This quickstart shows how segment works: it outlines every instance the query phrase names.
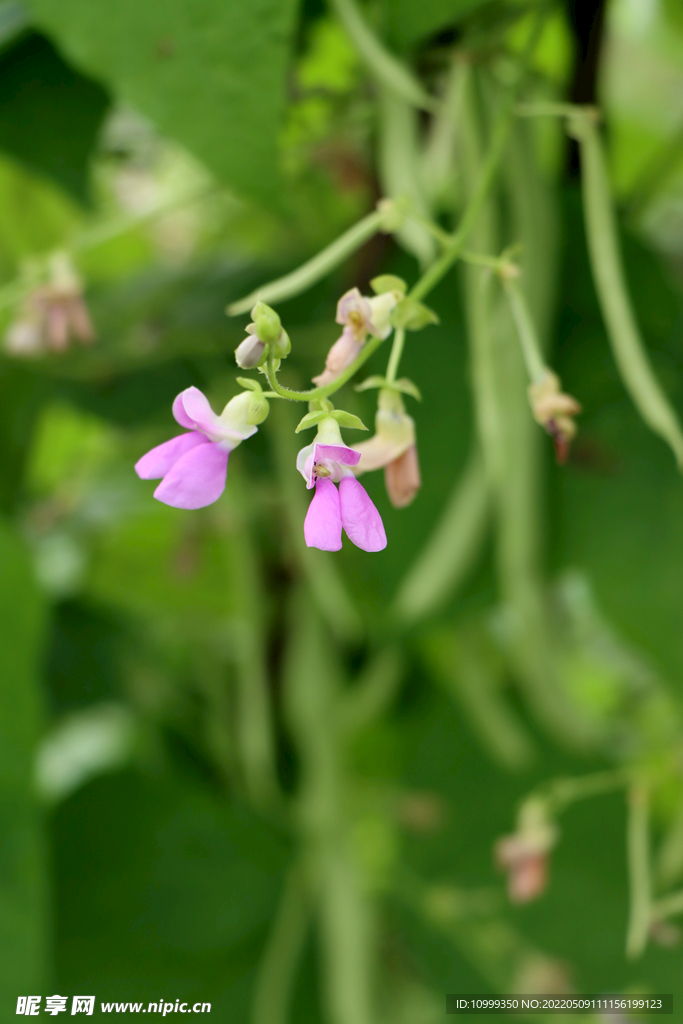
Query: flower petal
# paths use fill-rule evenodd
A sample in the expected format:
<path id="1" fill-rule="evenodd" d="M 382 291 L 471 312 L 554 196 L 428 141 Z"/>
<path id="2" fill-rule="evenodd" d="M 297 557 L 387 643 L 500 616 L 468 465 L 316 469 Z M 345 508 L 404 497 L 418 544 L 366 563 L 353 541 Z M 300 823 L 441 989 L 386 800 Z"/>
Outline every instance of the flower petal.
<path id="1" fill-rule="evenodd" d="M 364 488 L 353 475 L 347 475 L 341 481 L 339 487 L 340 504 L 342 525 L 350 540 L 357 546 L 366 551 L 378 551 L 386 548 L 387 542 L 385 530 L 379 513 Z"/>
<path id="2" fill-rule="evenodd" d="M 157 446 L 144 455 L 135 465 L 135 470 L 140 479 L 160 479 L 164 477 L 181 457 L 198 445 L 209 443 L 207 438 L 201 433 L 194 431 L 179 435 Z"/>
<path id="3" fill-rule="evenodd" d="M 330 445 L 315 443 L 314 458 L 314 463 L 326 459 L 346 465 L 354 466 L 360 461 L 360 453 L 344 445 Z"/>
<path id="4" fill-rule="evenodd" d="M 154 497 L 171 506 L 184 509 L 197 509 L 215 502 L 220 496 L 225 488 L 228 459 L 228 452 L 215 443 L 205 443 L 195 447 L 184 455 L 175 463 L 154 492 Z"/>
<path id="5" fill-rule="evenodd" d="M 342 548 L 342 522 L 340 512 L 340 495 L 334 483 L 328 479 L 322 478 L 317 480 L 315 493 L 308 510 L 304 524 L 304 533 L 306 545 L 328 551 L 336 551 Z"/>
<path id="6" fill-rule="evenodd" d="M 215 430 L 218 417 L 212 410 L 208 400 L 198 388 L 193 386 L 186 389 L 177 396 L 173 404 L 173 415 L 179 424 L 189 429 L 197 429 L 206 434 Z"/>

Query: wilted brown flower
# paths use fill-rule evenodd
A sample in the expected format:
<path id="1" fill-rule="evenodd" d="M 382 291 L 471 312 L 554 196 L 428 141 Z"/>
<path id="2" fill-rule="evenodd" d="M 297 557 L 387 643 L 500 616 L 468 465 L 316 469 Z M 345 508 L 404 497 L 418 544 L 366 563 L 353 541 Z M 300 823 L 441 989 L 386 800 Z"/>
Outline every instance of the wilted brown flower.
<path id="1" fill-rule="evenodd" d="M 530 799 L 523 804 L 519 812 L 516 833 L 502 837 L 495 844 L 494 855 L 497 866 L 508 873 L 508 896 L 513 903 L 527 903 L 537 898 L 546 890 L 549 873 L 549 853 L 557 839 L 557 828 L 549 817 L 545 803 L 537 799 Z"/>
<path id="2" fill-rule="evenodd" d="M 569 451 L 569 446 L 577 431 L 573 417 L 581 412 L 581 405 L 571 396 L 560 391 L 561 383 L 559 377 L 548 368 L 527 390 L 534 418 L 550 435 L 554 440 L 557 461 L 562 464 L 566 461 Z"/>
<path id="3" fill-rule="evenodd" d="M 356 475 L 382 468 L 385 470 L 385 484 L 390 501 L 397 508 L 403 508 L 411 503 L 421 485 L 421 481 L 415 436 L 414 420 L 406 414 L 400 394 L 388 389 L 382 389 L 379 394 L 378 410 L 375 419 L 375 433 L 371 439 L 353 445 L 356 450 L 361 452 L 361 460 L 354 469 Z"/>

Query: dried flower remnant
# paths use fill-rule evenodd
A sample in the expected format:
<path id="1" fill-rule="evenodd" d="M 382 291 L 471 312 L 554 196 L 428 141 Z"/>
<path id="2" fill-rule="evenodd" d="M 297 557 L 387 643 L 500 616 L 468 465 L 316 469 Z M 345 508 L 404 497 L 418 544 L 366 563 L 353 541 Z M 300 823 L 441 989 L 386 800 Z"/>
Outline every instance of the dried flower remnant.
<path id="1" fill-rule="evenodd" d="M 378 409 L 375 419 L 375 434 L 367 441 L 361 442 L 354 447 L 362 454 L 356 470 L 357 475 L 384 467 L 386 490 L 392 505 L 397 508 L 404 508 L 412 502 L 421 485 L 421 481 L 415 436 L 414 420 L 406 414 L 400 394 L 390 389 L 382 389 L 379 394 Z"/>
<path id="2" fill-rule="evenodd" d="M 559 377 L 549 369 L 545 369 L 543 373 L 527 390 L 534 418 L 550 435 L 554 440 L 557 462 L 561 464 L 566 462 L 571 441 L 575 437 L 577 429 L 573 417 L 581 412 L 581 405 L 571 396 L 560 391 L 561 383 Z"/>
<path id="3" fill-rule="evenodd" d="M 75 338 L 84 343 L 91 343 L 96 336 L 83 295 L 83 286 L 68 256 L 63 253 L 57 253 L 49 260 L 49 281 L 33 289 L 22 302 L 18 316 L 8 328 L 4 340 L 5 349 L 10 354 L 27 357 L 39 355 L 49 351 L 61 352 L 67 348 L 71 339 Z"/>
<path id="4" fill-rule="evenodd" d="M 544 892 L 548 884 L 549 864 L 549 853 L 557 841 L 557 828 L 550 818 L 545 803 L 533 798 L 524 803 L 519 812 L 516 833 L 502 837 L 495 843 L 494 854 L 496 865 L 508 874 L 508 895 L 512 903 L 524 903 L 533 901 Z"/>
<path id="5" fill-rule="evenodd" d="M 257 393 L 244 392 L 229 401 L 220 416 L 213 412 L 206 397 L 195 387 L 190 387 L 177 396 L 173 404 L 173 414 L 177 423 L 190 430 L 154 448 L 136 463 L 135 470 L 141 479 L 162 479 L 154 494 L 155 499 L 174 507 L 185 509 L 197 509 L 213 503 L 221 496 L 225 487 L 229 454 L 244 440 L 256 433 L 258 424 L 264 420 L 268 412 L 267 401 Z"/>
<path id="6" fill-rule="evenodd" d="M 317 386 L 323 386 L 335 380 L 358 356 L 369 334 L 384 339 L 391 333 L 391 314 L 402 296 L 399 292 L 389 291 L 369 298 L 362 295 L 358 288 L 353 288 L 344 294 L 338 302 L 336 320 L 338 324 L 343 325 L 342 335 L 333 345 L 327 355 L 325 369 L 321 374 L 312 379 Z"/>
<path id="7" fill-rule="evenodd" d="M 304 524 L 304 533 L 307 546 L 329 551 L 341 550 L 342 544 L 342 529 L 356 546 L 366 551 L 378 551 L 384 549 L 387 543 L 386 535 L 380 515 L 364 488 L 357 480 L 350 467 L 358 465 L 360 454 L 344 444 L 336 421 L 327 416 L 320 424 L 316 440 L 301 450 L 297 458 L 297 468 L 304 478 L 308 489 L 316 488 Z"/>

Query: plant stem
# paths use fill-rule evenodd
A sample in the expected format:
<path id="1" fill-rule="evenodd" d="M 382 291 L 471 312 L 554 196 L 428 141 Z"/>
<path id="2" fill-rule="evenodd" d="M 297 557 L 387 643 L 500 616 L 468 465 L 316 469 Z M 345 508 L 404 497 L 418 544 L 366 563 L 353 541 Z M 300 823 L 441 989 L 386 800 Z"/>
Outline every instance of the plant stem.
<path id="1" fill-rule="evenodd" d="M 629 959 L 634 959 L 641 955 L 646 946 L 651 916 L 651 890 L 649 852 L 649 794 L 646 784 L 636 783 L 630 788 L 628 798 L 627 849 L 630 896 L 630 907 L 626 946 L 626 954 Z"/>
<path id="2" fill-rule="evenodd" d="M 301 865 L 294 865 L 287 876 L 281 901 L 274 919 L 264 954 L 260 964 L 255 988 L 252 1012 L 252 1024 L 287 1024 L 296 971 L 300 961 L 309 925 L 309 913 Z"/>
<path id="3" fill-rule="evenodd" d="M 372 337 L 363 347 L 356 359 L 332 382 L 326 385 L 305 391 L 297 391 L 286 388 L 279 384 L 275 370 L 276 357 L 269 357 L 266 366 L 266 375 L 273 392 L 280 397 L 296 401 L 311 401 L 329 396 L 341 388 L 371 356 L 381 344 L 384 339 Z"/>
<path id="4" fill-rule="evenodd" d="M 233 316 L 248 312 L 258 300 L 270 303 L 283 301 L 296 295 L 313 285 L 359 248 L 374 234 L 380 229 L 385 215 L 382 210 L 375 210 L 364 217 L 323 250 L 292 272 L 260 287 L 244 297 L 228 305 L 227 310 L 228 315 Z"/>
<path id="5" fill-rule="evenodd" d="M 542 354 L 540 343 L 523 294 L 514 281 L 503 278 L 503 284 L 518 335 L 527 371 L 531 382 L 538 380 L 542 375 L 545 369 L 545 361 Z"/>
<path id="6" fill-rule="evenodd" d="M 624 769 L 617 770 L 594 773 L 576 778 L 559 778 L 539 787 L 534 793 L 547 802 L 553 812 L 558 813 L 573 803 L 582 799 L 615 791 L 630 783 L 631 773 Z"/>
<path id="7" fill-rule="evenodd" d="M 397 328 L 394 333 L 394 337 L 391 351 L 387 367 L 386 375 L 385 379 L 387 384 L 392 384 L 396 379 L 398 369 L 404 346 L 405 338 L 405 328 Z"/>

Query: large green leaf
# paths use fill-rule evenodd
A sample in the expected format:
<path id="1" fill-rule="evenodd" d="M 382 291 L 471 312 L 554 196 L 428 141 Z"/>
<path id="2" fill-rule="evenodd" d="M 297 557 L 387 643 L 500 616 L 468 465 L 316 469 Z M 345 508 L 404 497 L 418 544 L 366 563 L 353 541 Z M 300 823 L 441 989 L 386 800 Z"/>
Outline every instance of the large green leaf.
<path id="1" fill-rule="evenodd" d="M 222 180 L 246 195 L 273 201 L 276 185 L 276 142 L 283 99 L 289 40 L 294 18 L 295 0 L 145 0 L 120 0 L 115 5 L 103 0 L 31 0 L 30 6 L 40 26 L 49 32 L 77 65 L 107 84 L 118 97 L 151 119 L 161 131 L 189 148 Z"/>
<path id="2" fill-rule="evenodd" d="M 106 92 L 99 85 L 75 71 L 64 62 L 47 39 L 35 32 L 21 39 L 0 56 L 0 148 L 31 168 L 51 177 L 82 201 L 88 197 L 88 162 L 109 101 Z"/>
<path id="3" fill-rule="evenodd" d="M 3 839 L 0 849 L 0 903 L 3 909 L 0 918 L 0 1004 L 7 1014 L 14 1011 L 17 995 L 39 992 L 44 974 L 47 899 L 46 901 L 45 863 L 39 811 L 34 797 L 33 776 L 33 759 L 40 719 L 39 682 L 38 670 L 43 619 L 41 598 L 33 581 L 30 563 L 19 539 L 8 526 L 0 522 L 0 652 L 0 827 Z"/>

